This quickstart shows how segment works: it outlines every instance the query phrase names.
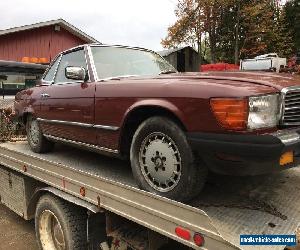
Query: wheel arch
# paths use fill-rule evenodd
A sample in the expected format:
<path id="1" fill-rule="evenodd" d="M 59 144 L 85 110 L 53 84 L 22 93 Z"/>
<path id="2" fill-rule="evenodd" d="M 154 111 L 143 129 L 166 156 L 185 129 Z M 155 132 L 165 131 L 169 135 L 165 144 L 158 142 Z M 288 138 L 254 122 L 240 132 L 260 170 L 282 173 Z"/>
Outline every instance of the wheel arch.
<path id="1" fill-rule="evenodd" d="M 30 107 L 29 107 L 25 109 L 24 110 L 21 116 L 20 115 L 21 120 L 25 126 L 26 122 L 27 124 L 27 119 L 30 115 L 34 116 L 34 110 Z"/>
<path id="2" fill-rule="evenodd" d="M 184 116 L 177 106 L 170 102 L 163 100 L 159 100 L 147 100 L 136 103 L 129 108 L 126 113 L 123 120 L 122 125 L 120 132 L 120 138 L 119 145 L 120 151 L 122 155 L 128 155 L 133 136 L 136 130 L 141 123 L 147 119 L 154 116 L 161 116 L 166 117 L 170 119 L 176 123 L 182 130 L 187 131 L 187 130 L 184 124 Z"/>
<path id="3" fill-rule="evenodd" d="M 26 125 L 28 117 L 29 116 L 33 114 L 30 112 L 24 112 L 21 118 L 22 121 L 24 125 Z"/>
<path id="4" fill-rule="evenodd" d="M 47 194 L 51 194 L 75 205 L 85 208 L 93 213 L 97 213 L 100 212 L 100 208 L 94 205 L 62 191 L 52 187 L 44 187 L 39 189 L 33 194 L 27 207 L 27 218 L 24 218 L 29 220 L 34 218 L 35 216 L 36 207 L 39 200 L 43 195 Z"/>

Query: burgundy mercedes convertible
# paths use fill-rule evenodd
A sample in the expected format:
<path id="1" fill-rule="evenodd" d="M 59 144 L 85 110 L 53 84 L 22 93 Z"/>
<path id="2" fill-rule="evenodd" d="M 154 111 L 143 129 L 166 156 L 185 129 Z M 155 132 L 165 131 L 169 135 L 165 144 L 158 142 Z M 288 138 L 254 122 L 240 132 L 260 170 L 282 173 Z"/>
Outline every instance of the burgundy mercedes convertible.
<path id="1" fill-rule="evenodd" d="M 19 92 L 16 96 L 15 108 L 17 115 L 26 125 L 29 145 L 34 152 L 44 153 L 52 149 L 55 142 L 67 143 L 111 156 L 130 158 L 133 174 L 141 188 L 177 200 L 188 200 L 199 194 L 204 185 L 208 169 L 221 174 L 252 175 L 269 173 L 298 166 L 300 149 L 300 79 L 290 76 L 282 76 L 272 73 L 254 73 L 238 72 L 216 73 L 179 73 L 167 62 L 155 52 L 143 48 L 94 44 L 80 46 L 61 53 L 52 62 L 38 86 Z"/>

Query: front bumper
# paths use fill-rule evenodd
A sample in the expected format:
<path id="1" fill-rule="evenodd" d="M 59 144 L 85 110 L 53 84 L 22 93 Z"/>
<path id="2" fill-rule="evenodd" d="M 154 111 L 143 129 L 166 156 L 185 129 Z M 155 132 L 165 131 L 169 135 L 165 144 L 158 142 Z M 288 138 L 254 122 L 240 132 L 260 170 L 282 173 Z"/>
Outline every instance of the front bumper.
<path id="1" fill-rule="evenodd" d="M 296 129 L 292 129 L 280 130 L 274 133 L 257 135 L 251 134 L 223 134 L 201 133 L 187 133 L 187 139 L 191 146 L 193 151 L 197 153 L 207 164 L 212 171 L 223 174 L 238 175 L 252 175 L 265 174 L 270 172 L 277 171 L 297 166 L 300 162 L 300 128 Z M 289 163 L 284 165 L 280 165 L 280 158 L 284 152 L 292 151 L 294 155 L 294 159 L 293 163 Z"/>

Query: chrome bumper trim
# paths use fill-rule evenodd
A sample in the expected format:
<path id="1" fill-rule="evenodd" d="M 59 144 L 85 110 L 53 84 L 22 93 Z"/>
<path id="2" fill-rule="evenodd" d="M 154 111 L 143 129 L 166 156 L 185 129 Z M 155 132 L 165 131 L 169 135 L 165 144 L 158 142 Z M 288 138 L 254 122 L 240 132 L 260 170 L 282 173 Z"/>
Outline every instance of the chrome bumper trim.
<path id="1" fill-rule="evenodd" d="M 300 136 L 296 130 L 281 130 L 271 134 L 272 135 L 276 137 L 285 145 L 290 145 L 299 142 L 300 144 Z"/>

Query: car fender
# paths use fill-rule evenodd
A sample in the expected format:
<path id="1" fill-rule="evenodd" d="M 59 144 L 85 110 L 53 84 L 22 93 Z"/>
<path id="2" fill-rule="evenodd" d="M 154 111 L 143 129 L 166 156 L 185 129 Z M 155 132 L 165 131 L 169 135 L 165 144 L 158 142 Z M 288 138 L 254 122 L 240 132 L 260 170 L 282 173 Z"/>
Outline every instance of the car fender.
<path id="1" fill-rule="evenodd" d="M 162 108 L 168 111 L 173 114 L 184 124 L 185 124 L 185 117 L 183 113 L 181 111 L 176 105 L 169 101 L 161 99 L 149 99 L 145 100 L 140 100 L 131 105 L 127 110 L 124 115 L 122 121 L 121 125 L 122 123 L 121 131 L 122 129 L 126 123 L 127 118 L 129 117 L 131 113 L 135 110 L 139 108 L 153 106 L 153 107 Z"/>

